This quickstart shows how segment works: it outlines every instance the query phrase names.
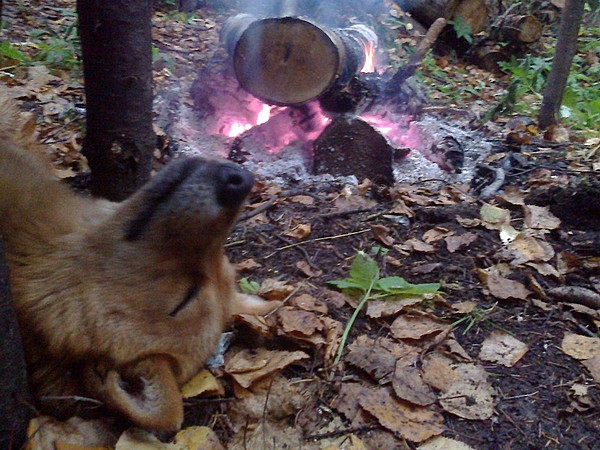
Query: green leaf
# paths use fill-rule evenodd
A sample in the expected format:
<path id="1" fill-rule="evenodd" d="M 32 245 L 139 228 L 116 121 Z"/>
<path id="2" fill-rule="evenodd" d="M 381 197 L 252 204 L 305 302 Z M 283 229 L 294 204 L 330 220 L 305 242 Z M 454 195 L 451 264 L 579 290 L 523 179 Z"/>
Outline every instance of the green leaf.
<path id="1" fill-rule="evenodd" d="M 340 289 L 359 289 L 364 292 L 368 288 L 368 284 L 366 287 L 363 282 L 359 282 L 351 278 L 347 278 L 342 280 L 332 280 L 327 282 L 334 285 Z"/>
<path id="2" fill-rule="evenodd" d="M 22 62 L 26 61 L 27 57 L 10 43 L 11 42 L 6 41 L 0 42 L 0 55 L 10 59 L 16 60 Z"/>
<path id="3" fill-rule="evenodd" d="M 354 259 L 350 269 L 350 278 L 357 282 L 361 283 L 365 290 L 371 285 L 372 281 L 379 278 L 379 269 L 375 260 L 362 251 L 359 251 Z"/>
<path id="4" fill-rule="evenodd" d="M 386 277 L 381 279 L 376 283 L 375 288 L 381 290 L 388 291 L 408 288 L 411 284 L 407 282 L 404 278 L 395 276 L 390 277 Z"/>
<path id="5" fill-rule="evenodd" d="M 239 284 L 241 291 L 248 294 L 252 294 L 254 295 L 258 293 L 260 289 L 260 286 L 257 282 L 249 280 L 245 277 L 240 279 Z"/>

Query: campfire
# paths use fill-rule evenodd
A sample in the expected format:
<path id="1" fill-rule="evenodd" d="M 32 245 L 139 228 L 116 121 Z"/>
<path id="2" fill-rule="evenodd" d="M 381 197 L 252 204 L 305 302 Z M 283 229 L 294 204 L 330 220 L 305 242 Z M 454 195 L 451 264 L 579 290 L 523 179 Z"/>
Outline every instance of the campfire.
<path id="1" fill-rule="evenodd" d="M 409 79 L 445 23 L 435 24 L 423 41 L 429 46 L 416 50 L 417 60 L 411 60 L 397 71 L 387 67 L 385 50 L 379 47 L 376 32 L 366 24 L 349 24 L 338 28 L 324 25 L 313 19 L 294 14 L 294 7 L 287 6 L 273 16 L 261 17 L 246 13 L 234 14 L 222 25 L 221 38 L 224 54 L 222 58 L 200 71 L 191 89 L 194 111 L 187 115 L 188 121 L 178 127 L 198 141 L 202 132 L 221 143 L 222 155 L 242 164 L 259 173 L 290 170 L 293 165 L 300 179 L 307 175 L 324 174 L 368 178 L 377 183 L 389 185 L 402 178 L 401 171 L 415 172 L 410 164 L 425 165 L 424 159 L 436 167 L 430 178 L 461 174 L 465 165 L 465 148 L 459 137 L 462 133 L 444 126 L 435 126 L 422 115 L 424 100 L 423 90 Z M 478 149 L 470 153 L 488 153 Z M 474 162 L 467 161 L 466 166 L 475 166 Z"/>

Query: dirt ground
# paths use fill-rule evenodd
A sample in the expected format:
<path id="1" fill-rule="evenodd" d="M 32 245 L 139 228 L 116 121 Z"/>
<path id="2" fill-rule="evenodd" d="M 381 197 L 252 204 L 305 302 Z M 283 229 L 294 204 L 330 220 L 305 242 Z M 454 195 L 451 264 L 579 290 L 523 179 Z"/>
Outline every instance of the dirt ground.
<path id="1" fill-rule="evenodd" d="M 238 317 L 224 363 L 211 369 L 219 388 L 187 399 L 184 427 L 209 426 L 226 448 L 461 448 L 460 441 L 474 449 L 600 449 L 600 346 L 599 342 L 600 304 L 577 289 L 584 288 L 598 295 L 600 288 L 600 180 L 582 140 L 555 143 L 534 134 L 522 144 L 510 143 L 503 120 L 482 130 L 496 146 L 486 162 L 494 167 L 512 160 L 505 168 L 507 189 L 483 201 L 466 185 L 433 180 L 382 188 L 362 182 L 358 185 L 339 181 L 279 184 L 260 177 L 247 209 L 227 242 L 227 252 L 244 278 L 262 285 L 258 294 L 283 300 L 283 307 L 265 319 Z M 155 18 L 155 44 L 162 56 L 155 64 L 156 91 L 175 82 L 189 87 L 197 69 L 218 51 L 218 25 L 229 11 L 203 8 L 195 19 L 175 15 L 162 4 Z M 344 328 L 356 308 L 356 297 L 342 295 L 329 281 L 347 278 L 358 250 L 372 255 L 380 270 L 380 277 L 402 276 L 410 283 L 441 283 L 441 295 L 421 297 L 405 296 L 377 300 L 361 311 L 351 329 L 340 364 L 332 364 Z M 57 168 L 77 175 L 81 167 L 71 145 L 78 137 L 55 149 Z M 43 135 L 74 133 L 81 122 L 76 120 L 65 126 L 52 117 L 43 123 Z M 522 347 L 518 357 L 508 345 L 489 351 L 492 336 L 515 339 Z M 81 85 L 60 92 L 72 104 L 82 99 Z M 157 161 L 157 167 L 178 152 L 170 145 L 167 129 L 165 151 Z M 40 98 L 29 98 L 24 104 L 41 114 Z M 577 287 L 572 295 L 557 294 L 554 287 Z M 201 52 L 193 52 L 199 32 L 203 35 Z M 437 105 L 437 119 L 446 120 L 449 114 Z M 74 184 L 85 184 L 85 175 L 78 175 Z M 17 19 L 24 13 L 5 7 Z M 435 435 L 454 440 L 435 442 Z"/>

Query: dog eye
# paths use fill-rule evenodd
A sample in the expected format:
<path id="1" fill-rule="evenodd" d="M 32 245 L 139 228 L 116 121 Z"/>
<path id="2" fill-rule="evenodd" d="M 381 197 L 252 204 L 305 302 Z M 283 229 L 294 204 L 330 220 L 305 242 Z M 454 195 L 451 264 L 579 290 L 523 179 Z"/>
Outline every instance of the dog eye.
<path id="1" fill-rule="evenodd" d="M 183 299 L 169 314 L 169 316 L 174 317 L 180 311 L 198 294 L 199 290 L 199 284 L 195 282 L 190 287 L 186 293 Z"/>

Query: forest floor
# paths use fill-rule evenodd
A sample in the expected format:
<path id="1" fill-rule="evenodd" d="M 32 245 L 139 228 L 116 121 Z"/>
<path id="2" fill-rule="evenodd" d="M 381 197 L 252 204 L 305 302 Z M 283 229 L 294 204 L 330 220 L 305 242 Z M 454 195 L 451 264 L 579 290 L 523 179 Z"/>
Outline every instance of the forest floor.
<path id="1" fill-rule="evenodd" d="M 502 115 L 479 127 L 476 134 L 493 145 L 485 164 L 504 171 L 505 185 L 492 197 L 481 200 L 468 183 L 431 179 L 379 189 L 366 181 L 352 184 L 345 179 L 283 185 L 260 177 L 245 214 L 228 241 L 227 252 L 240 271 L 242 288 L 284 303 L 266 318 L 238 317 L 222 364 L 216 364 L 185 388 L 185 430 L 172 442 L 152 442 L 152 437 L 129 432 L 121 436 L 117 448 L 202 448 L 411 449 L 600 449 L 600 140 L 597 135 L 560 127 L 545 135 L 523 116 Z M 0 79 L 11 86 L 24 108 L 36 115 L 41 140 L 49 146 L 60 178 L 85 180 L 86 164 L 80 153 L 84 120 L 83 84 L 74 31 L 74 1 L 38 1 L 35 6 L 5 3 L 2 35 L 20 54 L 11 54 L 4 46 Z M 198 72 L 219 51 L 218 29 L 231 10 L 204 8 L 189 16 L 159 5 L 154 15 L 155 91 L 174 84 L 190 87 Z M 466 84 L 482 86 L 462 103 L 434 90 L 424 113 L 471 131 L 473 115 L 490 108 L 510 82 L 508 75 L 493 75 L 445 56 L 435 60 L 457 92 Z M 175 152 L 168 133 L 159 131 L 163 148 L 157 151 L 157 168 Z M 340 349 L 342 334 L 365 295 L 369 298 L 352 323 L 345 345 Z M 59 440 L 91 445 L 95 440 L 60 436 Z M 435 83 L 435 78 L 429 66 L 423 82 Z M 330 281 L 346 280 L 344 294 Z M 192 103 L 183 90 L 181 102 Z"/>

